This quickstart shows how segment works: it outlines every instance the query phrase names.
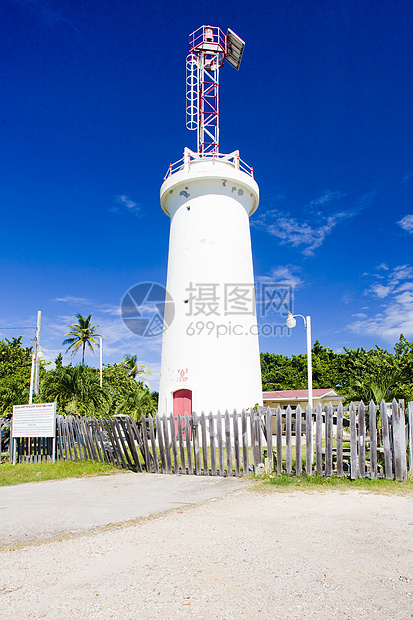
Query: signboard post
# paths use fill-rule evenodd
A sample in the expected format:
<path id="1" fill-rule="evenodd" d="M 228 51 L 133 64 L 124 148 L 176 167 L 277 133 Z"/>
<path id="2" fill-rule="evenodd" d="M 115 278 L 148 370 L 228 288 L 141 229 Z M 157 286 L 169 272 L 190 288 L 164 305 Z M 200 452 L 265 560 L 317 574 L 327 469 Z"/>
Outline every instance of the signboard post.
<path id="1" fill-rule="evenodd" d="M 52 403 L 41 403 L 22 405 L 13 405 L 12 435 L 13 457 L 13 464 L 16 464 L 16 450 L 15 439 L 23 437 L 31 438 L 34 437 L 53 437 L 52 461 L 55 462 L 56 435 L 56 402 Z"/>

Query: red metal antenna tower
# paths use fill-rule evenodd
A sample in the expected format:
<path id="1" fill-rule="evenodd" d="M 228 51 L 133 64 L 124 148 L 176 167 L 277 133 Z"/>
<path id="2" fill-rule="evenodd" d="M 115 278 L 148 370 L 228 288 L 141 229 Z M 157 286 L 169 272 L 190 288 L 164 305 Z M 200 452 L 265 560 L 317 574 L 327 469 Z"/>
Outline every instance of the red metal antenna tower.
<path id="1" fill-rule="evenodd" d="M 186 111 L 187 116 L 186 125 L 189 130 L 197 130 L 197 149 L 200 156 L 219 153 L 219 71 L 225 60 L 238 71 L 245 44 L 230 28 L 225 36 L 221 28 L 209 26 L 202 26 L 192 33 L 189 37 L 190 50 L 186 62 L 187 74 L 186 78 L 187 90 L 186 96 L 187 100 Z"/>

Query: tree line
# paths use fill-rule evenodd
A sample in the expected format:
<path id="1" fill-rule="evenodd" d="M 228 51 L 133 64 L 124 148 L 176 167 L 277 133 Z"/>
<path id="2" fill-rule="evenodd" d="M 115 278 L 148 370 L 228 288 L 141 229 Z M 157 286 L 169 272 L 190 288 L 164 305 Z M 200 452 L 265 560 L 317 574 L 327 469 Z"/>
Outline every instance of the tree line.
<path id="1" fill-rule="evenodd" d="M 132 415 L 138 422 L 141 415 L 157 412 L 157 393 L 150 390 L 143 375 L 150 373 L 146 367 L 138 364 L 137 355 L 126 355 L 120 363 L 104 365 L 102 375 L 102 387 L 100 383 L 100 370 L 85 364 L 85 353 L 87 349 L 94 353 L 93 345 L 100 346 L 95 338 L 101 336 L 96 331 L 97 325 L 91 325 L 91 314 L 87 317 L 77 314 L 78 323 L 66 326 L 70 329 L 61 345 L 69 345 L 67 350 L 74 355 L 80 351 L 82 355 L 82 363 L 78 365 L 63 365 L 63 357 L 61 353 L 56 357 L 54 369 L 47 369 L 48 364 L 42 362 L 40 368 L 39 394 L 34 395 L 33 402 L 57 402 L 57 413 L 93 416 L 110 416 L 122 414 Z M 20 337 L 0 341 L 0 416 L 11 414 L 13 405 L 29 403 L 29 395 L 33 352 L 32 347 L 24 347 Z"/>
<path id="2" fill-rule="evenodd" d="M 138 363 L 137 355 L 127 355 L 118 363 L 104 365 L 101 387 L 99 369 L 85 365 L 85 350 L 93 351 L 93 345 L 98 345 L 96 329 L 98 325 L 91 326 L 91 316 L 75 315 L 78 320 L 77 324 L 67 326 L 69 330 L 63 343 L 73 355 L 80 351 L 82 355 L 82 363 L 78 365 L 63 365 L 62 353 L 57 356 L 54 369 L 48 369 L 48 364 L 42 362 L 40 370 L 40 392 L 34 398 L 35 402 L 57 402 L 58 413 L 94 416 L 124 414 L 133 415 L 138 422 L 141 415 L 157 412 L 157 392 L 151 392 L 144 377 L 149 371 Z M 372 350 L 343 348 L 343 352 L 337 353 L 316 341 L 312 349 L 313 388 L 333 388 L 345 397 L 345 402 L 362 400 L 367 403 L 372 399 L 378 403 L 383 397 L 387 402 L 394 398 L 408 401 L 413 400 L 413 343 L 401 335 L 392 353 L 376 345 Z M 23 347 L 21 336 L 17 338 L 0 340 L 0 417 L 12 413 L 13 404 L 28 404 L 33 347 Z M 261 354 L 261 367 L 263 391 L 307 389 L 307 356 L 303 354 L 288 356 L 269 352 Z"/>
<path id="3" fill-rule="evenodd" d="M 387 402 L 394 398 L 408 401 L 413 400 L 413 343 L 401 335 L 394 347 L 394 353 L 376 346 L 369 351 L 362 347 L 355 349 L 343 348 L 343 352 L 337 353 L 327 347 L 323 347 L 317 339 L 312 348 L 313 388 L 332 388 L 345 397 L 345 402 L 364 400 L 365 404 L 372 399 L 379 403 L 383 397 Z M 261 366 L 263 391 L 307 389 L 307 354 L 287 356 L 273 353 L 261 353 Z"/>

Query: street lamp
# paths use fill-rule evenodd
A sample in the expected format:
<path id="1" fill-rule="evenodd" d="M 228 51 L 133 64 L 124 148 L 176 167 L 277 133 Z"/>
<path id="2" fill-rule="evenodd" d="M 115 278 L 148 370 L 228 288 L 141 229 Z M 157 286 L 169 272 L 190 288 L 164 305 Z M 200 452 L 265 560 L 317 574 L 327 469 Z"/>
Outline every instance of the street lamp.
<path id="1" fill-rule="evenodd" d="M 288 312 L 286 323 L 287 326 L 290 330 L 296 326 L 296 317 L 301 317 L 304 322 L 304 326 L 307 333 L 307 366 L 308 388 L 308 402 L 313 409 L 312 379 L 312 373 L 311 344 L 311 316 L 304 317 L 303 315 L 294 315 L 290 312 Z"/>

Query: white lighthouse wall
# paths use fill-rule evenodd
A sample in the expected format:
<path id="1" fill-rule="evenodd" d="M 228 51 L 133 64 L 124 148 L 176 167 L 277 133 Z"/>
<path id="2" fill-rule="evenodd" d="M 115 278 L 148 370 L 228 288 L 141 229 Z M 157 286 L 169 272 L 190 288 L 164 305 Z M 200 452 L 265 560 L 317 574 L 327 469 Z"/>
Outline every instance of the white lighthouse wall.
<path id="1" fill-rule="evenodd" d="M 249 313 L 225 314 L 225 285 L 247 286 L 252 297 L 254 280 L 249 223 L 249 215 L 256 207 L 258 200 L 258 188 L 250 177 L 225 165 L 215 166 L 213 178 L 205 178 L 205 171 L 179 173 L 163 184 L 162 205 L 171 217 L 167 288 L 174 301 L 175 317 L 163 336 L 159 406 L 160 413 L 170 413 L 173 409 L 173 392 L 180 389 L 192 390 L 192 409 L 198 413 L 248 408 L 257 403 L 262 404 L 262 394 L 255 300 L 245 306 Z M 207 304 L 204 313 L 199 312 L 200 307 L 196 299 L 203 285 L 216 284 L 216 315 Z M 194 289 L 191 300 L 190 284 Z"/>

